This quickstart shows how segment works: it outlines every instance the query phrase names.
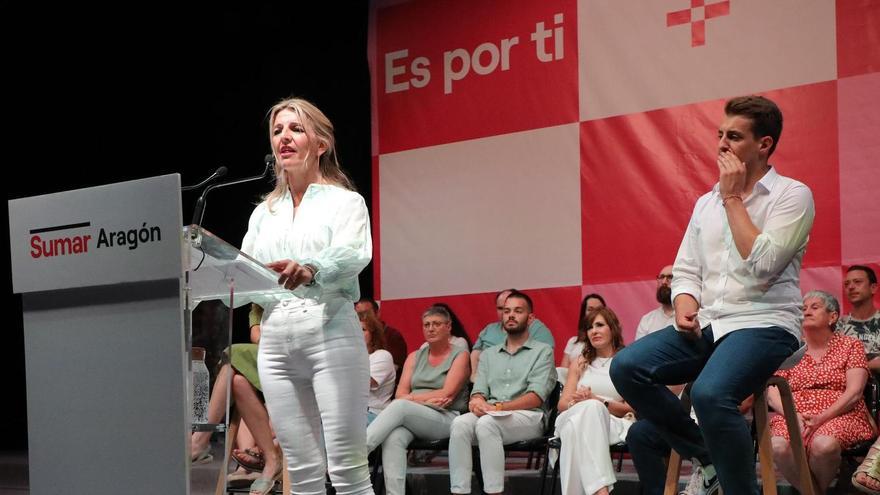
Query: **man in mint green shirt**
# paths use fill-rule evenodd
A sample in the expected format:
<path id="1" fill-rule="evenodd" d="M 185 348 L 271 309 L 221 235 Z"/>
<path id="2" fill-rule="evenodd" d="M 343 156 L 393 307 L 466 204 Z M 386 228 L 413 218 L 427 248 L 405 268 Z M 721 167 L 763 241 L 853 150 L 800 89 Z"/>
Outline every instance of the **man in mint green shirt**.
<path id="1" fill-rule="evenodd" d="M 485 350 L 479 362 L 479 367 L 468 407 L 470 412 L 453 420 L 450 433 L 449 457 L 451 492 L 455 494 L 471 493 L 471 475 L 473 467 L 472 446 L 478 444 L 483 475 L 483 491 L 489 494 L 502 493 L 504 480 L 504 454 L 503 445 L 540 436 L 544 430 L 547 409 L 553 405 L 545 403 L 557 382 L 552 346 L 532 338 L 528 330 L 534 318 L 531 299 L 524 293 L 512 290 L 503 303 L 503 326 L 506 336 L 504 341 Z"/>
<path id="2" fill-rule="evenodd" d="M 471 352 L 471 381 L 474 382 L 479 366 L 480 355 L 488 348 L 502 343 L 508 335 L 501 326 L 504 319 L 503 311 L 505 302 L 510 293 L 519 291 L 515 289 L 506 289 L 497 293 L 495 298 L 498 321 L 487 324 L 479 334 Z M 555 342 L 551 331 L 543 322 L 533 317 L 528 326 L 528 331 L 532 339 L 548 344 L 551 348 L 555 348 Z"/>

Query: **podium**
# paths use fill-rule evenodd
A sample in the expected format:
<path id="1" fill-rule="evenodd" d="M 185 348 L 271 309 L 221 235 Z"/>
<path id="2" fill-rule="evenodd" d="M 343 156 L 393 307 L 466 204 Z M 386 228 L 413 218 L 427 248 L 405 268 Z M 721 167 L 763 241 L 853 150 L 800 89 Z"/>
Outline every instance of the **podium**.
<path id="1" fill-rule="evenodd" d="M 221 299 L 231 310 L 281 289 L 272 271 L 205 230 L 193 227 L 182 228 L 180 177 L 176 174 L 8 201 L 13 290 L 22 294 L 27 392 L 30 490 L 32 494 L 67 493 L 114 494 L 191 494 L 189 438 L 193 429 L 190 396 L 191 311 L 202 301 Z M 225 424 L 201 426 L 224 432 Z M 232 335 L 224 328 L 227 346 Z"/>

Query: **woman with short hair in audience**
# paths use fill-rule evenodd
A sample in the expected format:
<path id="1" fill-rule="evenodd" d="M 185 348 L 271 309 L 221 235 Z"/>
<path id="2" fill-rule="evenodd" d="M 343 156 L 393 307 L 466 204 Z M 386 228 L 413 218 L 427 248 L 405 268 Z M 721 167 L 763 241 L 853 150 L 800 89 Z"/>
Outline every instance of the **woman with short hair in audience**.
<path id="1" fill-rule="evenodd" d="M 377 416 L 389 403 L 394 393 L 394 386 L 396 379 L 396 372 L 392 355 L 385 348 L 384 328 L 381 322 L 371 314 L 364 314 L 360 319 L 366 345 L 369 356 L 370 370 L 370 391 L 367 416 L 367 424 L 371 423 Z"/>
<path id="2" fill-rule="evenodd" d="M 405 491 L 406 461 L 407 447 L 413 439 L 440 440 L 449 437 L 452 420 L 467 409 L 467 381 L 470 374 L 470 364 L 468 351 L 450 343 L 451 317 L 443 307 L 432 306 L 422 314 L 423 333 L 428 345 L 410 354 L 405 362 L 401 380 L 396 393 L 396 399 L 367 427 L 367 447 L 370 452 L 382 444 L 382 459 L 386 490 L 389 495 L 403 495 Z"/>
<path id="3" fill-rule="evenodd" d="M 577 359 L 583 352 L 584 346 L 587 339 L 586 330 L 586 321 L 587 315 L 590 311 L 606 306 L 604 298 L 600 295 L 596 293 L 586 294 L 582 300 L 579 311 L 578 318 L 577 334 L 569 339 L 565 347 L 562 359 L 559 366 L 566 369 L 570 366 L 572 361 Z"/>
<path id="4" fill-rule="evenodd" d="M 863 441 L 873 439 L 874 432 L 863 397 L 864 388 L 868 378 L 864 347 L 859 340 L 835 332 L 835 326 L 840 314 L 839 303 L 830 293 L 815 290 L 807 293 L 803 300 L 803 336 L 807 349 L 801 361 L 791 369 L 777 371 L 776 375 L 785 378 L 791 387 L 811 472 L 821 494 L 826 491 L 837 474 L 841 459 L 841 451 Z M 778 414 L 771 421 L 772 443 L 775 463 L 785 477 L 796 489 L 801 490 L 800 481 L 796 475 L 795 465 L 784 417 Z M 775 387 L 771 387 L 767 393 L 769 407 L 778 412 L 782 411 L 780 396 Z"/>
<path id="5" fill-rule="evenodd" d="M 616 480 L 608 446 L 624 441 L 628 430 L 635 419 L 633 410 L 622 398 L 613 385 L 608 373 L 611 362 L 617 352 L 624 347 L 621 326 L 615 312 L 602 306 L 588 312 L 585 325 L 586 337 L 583 353 L 571 363 L 558 407 L 560 413 L 557 419 L 555 435 L 562 439 L 559 457 L 562 494 L 608 495 Z"/>
<path id="6" fill-rule="evenodd" d="M 473 345 L 463 325 L 463 324 L 448 304 L 440 302 L 432 304 L 433 307 L 439 307 L 447 311 L 450 317 L 451 332 L 450 333 L 450 343 L 455 346 L 458 346 L 470 352 Z M 429 344 L 425 342 L 421 347 L 425 347 Z"/>

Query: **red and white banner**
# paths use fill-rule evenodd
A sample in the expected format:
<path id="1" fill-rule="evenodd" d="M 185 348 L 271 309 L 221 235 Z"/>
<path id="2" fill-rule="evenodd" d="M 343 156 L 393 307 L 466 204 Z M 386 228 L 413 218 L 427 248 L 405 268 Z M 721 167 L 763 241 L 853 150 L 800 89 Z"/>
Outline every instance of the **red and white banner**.
<path id="1" fill-rule="evenodd" d="M 447 301 L 473 336 L 495 317 L 493 293 L 512 286 L 527 292 L 535 299 L 535 313 L 556 335 L 558 356 L 575 329 L 581 296 L 598 291 L 621 317 L 628 342 L 641 315 L 654 308 L 657 270 L 673 260 L 695 200 L 717 181 L 716 138 L 725 99 L 743 94 L 761 93 L 779 103 L 785 117 L 784 131 L 771 162 L 781 172 L 811 186 L 818 212 L 802 273 L 802 289 L 822 288 L 840 296 L 844 267 L 854 263 L 880 263 L 880 210 L 875 203 L 880 177 L 875 171 L 880 148 L 880 0 L 799 1 L 721 0 L 562 0 L 539 2 L 520 0 L 428 0 L 420 1 L 373 1 L 369 53 L 373 81 L 375 297 L 381 299 L 383 319 L 402 330 L 412 348 L 422 342 L 419 315 L 431 302 Z"/>
<path id="2" fill-rule="evenodd" d="M 581 0 L 578 5 L 578 37 L 581 98 L 580 114 L 582 121 L 626 114 L 836 79 L 836 67 L 834 2 L 825 1 L 775 0 L 654 0 Z"/>

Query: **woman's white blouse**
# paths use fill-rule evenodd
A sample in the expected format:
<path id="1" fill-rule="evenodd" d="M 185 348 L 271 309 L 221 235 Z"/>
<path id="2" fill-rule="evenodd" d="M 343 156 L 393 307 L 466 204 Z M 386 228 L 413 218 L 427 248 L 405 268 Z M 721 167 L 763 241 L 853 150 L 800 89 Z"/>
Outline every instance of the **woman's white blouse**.
<path id="1" fill-rule="evenodd" d="M 307 189 L 299 206 L 295 208 L 288 190 L 281 199 L 274 202 L 270 211 L 268 203 L 264 201 L 257 206 L 251 215 L 247 232 L 242 242 L 241 251 L 264 263 L 287 259 L 291 259 L 301 264 L 312 263 L 318 270 L 314 285 L 310 287 L 300 286 L 291 293 L 299 297 L 320 299 L 325 294 L 340 293 L 353 302 L 359 298 L 358 275 L 371 260 L 372 248 L 369 215 L 363 198 L 357 193 L 334 185 L 312 184 Z M 269 297 L 275 300 L 285 299 L 290 296 L 283 294 Z"/>
<path id="2" fill-rule="evenodd" d="M 570 360 L 576 360 L 583 352 L 585 345 L 584 341 L 577 342 L 577 336 L 572 336 L 568 341 L 564 350 L 564 354 L 568 356 Z"/>
<path id="3" fill-rule="evenodd" d="M 590 387 L 593 394 L 607 400 L 612 400 L 619 401 L 623 400 L 622 396 L 618 393 L 610 378 L 609 371 L 612 358 L 602 358 L 596 357 L 589 366 L 585 368 L 581 377 L 577 384 L 577 388 L 586 387 Z"/>
<path id="4" fill-rule="evenodd" d="M 370 377 L 377 382 L 377 387 L 370 386 L 370 394 L 368 403 L 368 407 L 371 412 L 377 413 L 384 409 L 392 399 L 395 389 L 396 371 L 392 356 L 387 350 L 379 349 L 369 355 L 370 369 Z"/>

